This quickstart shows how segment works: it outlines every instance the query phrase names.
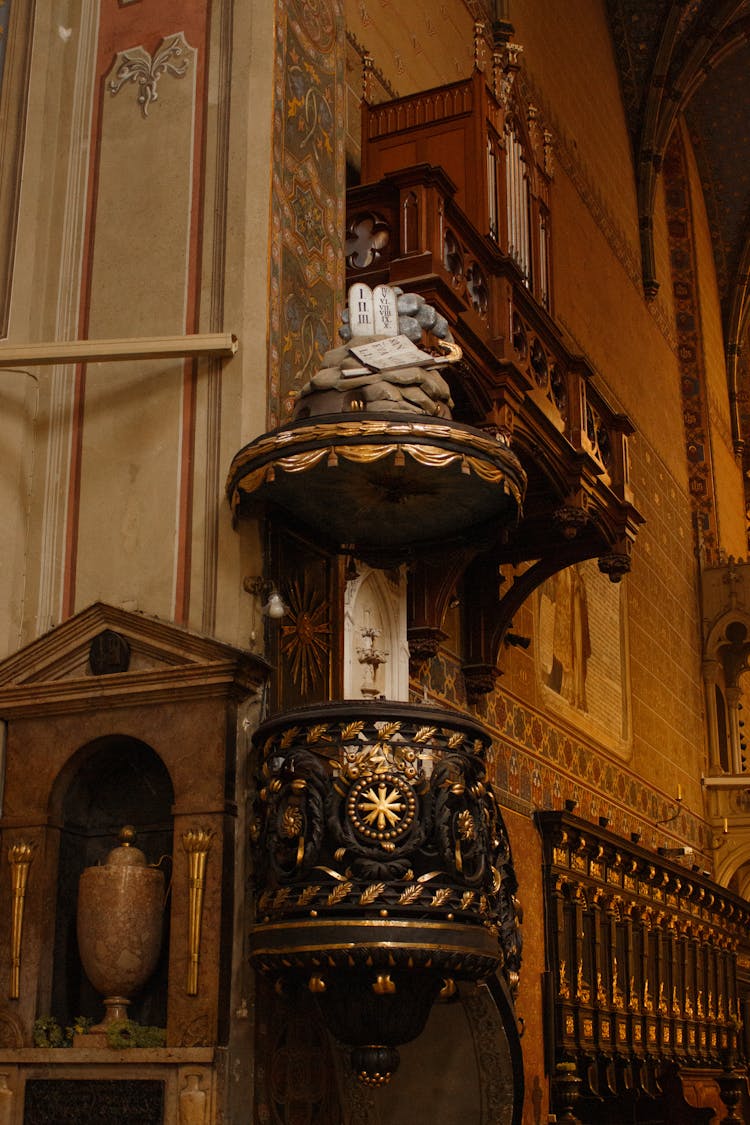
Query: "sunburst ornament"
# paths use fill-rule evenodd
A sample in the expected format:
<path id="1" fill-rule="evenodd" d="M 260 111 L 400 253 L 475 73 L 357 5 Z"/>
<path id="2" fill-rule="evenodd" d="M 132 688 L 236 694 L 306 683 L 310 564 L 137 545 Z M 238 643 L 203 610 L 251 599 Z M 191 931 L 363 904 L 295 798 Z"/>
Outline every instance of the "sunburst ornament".
<path id="1" fill-rule="evenodd" d="M 330 649 L 330 624 L 328 618 L 328 607 L 324 598 L 315 591 L 309 591 L 305 582 L 302 586 L 296 579 L 290 587 L 287 600 L 289 607 L 286 618 L 289 623 L 282 624 L 282 653 L 288 658 L 293 681 L 304 696 L 311 685 L 322 677 Z"/>

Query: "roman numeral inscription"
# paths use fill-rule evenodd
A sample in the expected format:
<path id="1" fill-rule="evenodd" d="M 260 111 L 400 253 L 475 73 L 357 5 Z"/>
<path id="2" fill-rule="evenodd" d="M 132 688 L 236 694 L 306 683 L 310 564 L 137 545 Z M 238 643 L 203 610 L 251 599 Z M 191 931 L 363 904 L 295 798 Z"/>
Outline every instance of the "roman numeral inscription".
<path id="1" fill-rule="evenodd" d="M 370 336 L 375 334 L 374 322 L 373 293 L 369 286 L 362 284 L 356 284 L 350 287 L 348 300 L 349 310 L 349 321 L 353 337 Z"/>

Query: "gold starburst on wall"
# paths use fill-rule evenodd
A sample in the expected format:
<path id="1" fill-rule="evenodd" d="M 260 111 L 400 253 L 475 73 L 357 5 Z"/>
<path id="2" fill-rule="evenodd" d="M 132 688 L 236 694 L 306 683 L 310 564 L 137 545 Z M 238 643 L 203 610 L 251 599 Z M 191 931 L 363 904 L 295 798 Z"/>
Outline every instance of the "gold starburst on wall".
<path id="1" fill-rule="evenodd" d="M 328 607 L 324 598 L 317 592 L 308 590 L 306 582 L 302 585 L 295 579 L 288 593 L 288 604 L 287 623 L 282 625 L 282 651 L 289 661 L 292 679 L 303 695 L 314 682 L 321 678 L 328 656 L 330 644 L 330 625 L 328 619 Z"/>

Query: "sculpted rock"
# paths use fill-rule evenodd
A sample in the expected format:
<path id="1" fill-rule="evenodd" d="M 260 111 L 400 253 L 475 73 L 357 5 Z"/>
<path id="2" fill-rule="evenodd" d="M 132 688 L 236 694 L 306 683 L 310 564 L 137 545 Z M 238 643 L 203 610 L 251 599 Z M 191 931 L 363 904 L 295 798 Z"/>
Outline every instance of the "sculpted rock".
<path id="1" fill-rule="evenodd" d="M 450 418 L 452 403 L 449 386 L 437 369 L 459 357 L 454 346 L 450 355 L 440 356 L 424 350 L 423 342 L 426 332 L 437 342 L 453 343 L 448 322 L 417 293 L 403 293 L 399 288 L 381 287 L 375 293 L 388 291 L 392 309 L 395 295 L 399 337 L 405 337 L 418 347 L 425 362 L 378 367 L 364 363 L 350 349 L 394 338 L 396 318 L 394 313 L 390 333 L 372 334 L 353 333 L 348 308 L 343 313 L 340 334 L 347 344 L 326 351 L 320 370 L 301 388 L 294 412 L 294 419 L 348 411 L 419 413 L 434 417 Z M 373 327 L 374 323 L 365 310 L 366 327 Z"/>

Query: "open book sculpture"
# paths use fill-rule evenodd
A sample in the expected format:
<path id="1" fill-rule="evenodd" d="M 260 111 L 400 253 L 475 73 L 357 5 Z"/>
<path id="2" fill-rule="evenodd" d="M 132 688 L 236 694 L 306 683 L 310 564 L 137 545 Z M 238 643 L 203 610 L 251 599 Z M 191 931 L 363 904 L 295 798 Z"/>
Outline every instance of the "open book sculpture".
<path id="1" fill-rule="evenodd" d="M 439 367 L 461 359 L 461 350 L 453 341 L 447 321 L 417 293 L 405 293 L 399 288 L 381 284 L 372 290 L 364 283 L 351 286 L 340 334 L 346 343 L 325 353 L 322 367 L 301 389 L 294 414 L 296 419 L 324 414 L 352 411 L 414 413 L 450 419 L 452 403 L 449 386 L 439 372 Z M 428 351 L 421 345 L 426 335 L 435 342 Z"/>

